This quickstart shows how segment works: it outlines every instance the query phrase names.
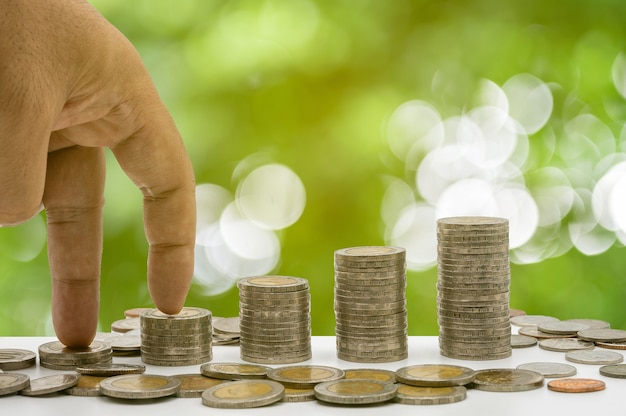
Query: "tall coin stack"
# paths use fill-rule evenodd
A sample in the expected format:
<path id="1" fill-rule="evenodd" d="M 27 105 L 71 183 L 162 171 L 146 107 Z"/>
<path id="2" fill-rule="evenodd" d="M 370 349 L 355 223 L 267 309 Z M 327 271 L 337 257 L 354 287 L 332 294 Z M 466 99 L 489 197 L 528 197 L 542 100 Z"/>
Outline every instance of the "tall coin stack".
<path id="1" fill-rule="evenodd" d="M 334 292 L 334 306 L 336 322 L 336 342 L 338 358 L 353 362 L 390 362 L 405 359 L 408 355 L 408 326 L 406 306 L 406 257 L 404 248 L 380 246 L 365 246 L 341 249 L 334 252 L 335 281 Z"/>
<path id="2" fill-rule="evenodd" d="M 239 289 L 240 301 L 240 358 L 249 362 L 268 364 L 284 364 L 300 362 L 310 359 L 312 355 L 311 346 L 310 297 L 308 281 L 302 278 L 286 276 L 254 276 L 240 279 L 237 284 Z"/>
<path id="3" fill-rule="evenodd" d="M 144 363 L 162 366 L 184 366 L 204 363 L 212 359 L 212 313 L 206 309 L 193 307 L 184 307 L 178 315 L 167 315 L 156 309 L 149 309 L 142 312 L 140 316 L 141 348 L 141 358 Z"/>
<path id="4" fill-rule="evenodd" d="M 511 355 L 510 337 L 509 306 L 510 273 L 509 260 L 509 228 L 507 219 L 490 217 L 450 217 L 437 220 L 438 256 L 437 310 L 438 314 L 440 353 L 446 357 L 471 360 L 492 360 L 505 358 Z"/>

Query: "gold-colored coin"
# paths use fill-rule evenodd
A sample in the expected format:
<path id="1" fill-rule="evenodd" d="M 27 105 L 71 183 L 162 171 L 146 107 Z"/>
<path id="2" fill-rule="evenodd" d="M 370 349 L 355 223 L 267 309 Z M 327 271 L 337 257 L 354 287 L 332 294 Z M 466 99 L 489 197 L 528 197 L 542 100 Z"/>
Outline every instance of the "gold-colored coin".
<path id="1" fill-rule="evenodd" d="M 239 363 L 231 363 L 226 362 L 222 363 L 206 363 L 201 365 L 200 371 L 204 376 L 228 380 L 251 379 L 262 379 L 267 378 L 267 372 L 272 368 L 260 365 Z"/>
<path id="2" fill-rule="evenodd" d="M 206 406 L 217 408 L 250 408 L 264 406 L 274 403 L 281 400 L 284 394 L 284 386 L 277 382 L 269 380 L 240 380 L 223 383 L 207 389 L 202 393 L 202 403 Z"/>
<path id="3" fill-rule="evenodd" d="M 331 403 L 342 404 L 368 404 L 385 402 L 395 397 L 397 388 L 396 384 L 375 380 L 353 379 L 342 379 L 320 383 L 314 386 L 315 397 L 319 400 Z"/>
<path id="4" fill-rule="evenodd" d="M 458 402 L 465 399 L 467 389 L 463 386 L 433 387 L 423 387 L 399 384 L 394 401 L 402 404 L 419 405 L 427 405 L 446 404 Z"/>
<path id="5" fill-rule="evenodd" d="M 205 390 L 225 382 L 225 380 L 208 377 L 201 374 L 180 374 L 171 376 L 181 381 L 180 387 L 177 393 L 177 397 L 186 398 L 199 398 Z"/>
<path id="6" fill-rule="evenodd" d="M 345 375 L 344 378 L 347 379 L 358 379 L 375 380 L 392 383 L 395 383 L 395 372 L 388 370 L 383 369 L 363 368 L 357 369 L 348 369 L 344 370 Z"/>
<path id="7" fill-rule="evenodd" d="M 159 375 L 139 374 L 133 374 L 131 375 L 124 375 L 109 377 L 100 383 L 101 394 L 111 397 L 129 399 L 143 399 L 163 397 L 176 394 L 180 387 L 181 383 L 177 378 Z"/>
<path id="8" fill-rule="evenodd" d="M 464 385 L 471 383 L 475 376 L 475 371 L 470 368 L 455 365 L 435 364 L 423 364 L 404 367 L 396 370 L 396 380 L 401 383 L 409 385 L 424 387 L 440 387 Z"/>
<path id="9" fill-rule="evenodd" d="M 478 390 L 501 392 L 510 392 L 525 391 L 539 388 L 543 386 L 544 376 L 536 372 L 532 371 L 517 369 L 488 369 L 484 370 L 478 370 L 472 383 L 472 387 Z"/>
<path id="10" fill-rule="evenodd" d="M 322 382 L 337 380 L 344 378 L 345 374 L 343 370 L 334 367 L 311 365 L 304 365 L 300 366 L 291 366 L 275 368 L 267 372 L 268 378 L 281 383 L 286 387 L 301 388 L 310 388 Z"/>
<path id="11" fill-rule="evenodd" d="M 36 396 L 43 395 L 64 390 L 74 386 L 78 383 L 79 377 L 77 374 L 56 374 L 54 375 L 46 376 L 31 380 L 30 385 L 21 390 L 20 389 L 20 394 L 27 396 Z"/>
<path id="12" fill-rule="evenodd" d="M 108 377 L 102 376 L 80 375 L 78 381 L 76 385 L 63 391 L 64 393 L 75 396 L 86 397 L 94 397 L 101 396 L 100 389 L 100 382 Z"/>

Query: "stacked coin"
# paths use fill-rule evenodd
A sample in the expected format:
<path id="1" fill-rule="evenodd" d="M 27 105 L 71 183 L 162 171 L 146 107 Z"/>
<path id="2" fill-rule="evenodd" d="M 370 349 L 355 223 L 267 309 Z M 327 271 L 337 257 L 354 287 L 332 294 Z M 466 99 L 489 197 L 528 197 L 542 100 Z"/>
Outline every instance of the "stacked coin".
<path id="1" fill-rule="evenodd" d="M 311 358 L 310 295 L 308 281 L 302 278 L 286 276 L 255 276 L 239 279 L 238 284 L 240 299 L 240 357 L 245 361 L 268 364 L 281 364 L 301 362 Z"/>
<path id="2" fill-rule="evenodd" d="M 205 309 L 193 307 L 184 307 L 178 315 L 167 315 L 156 309 L 150 309 L 142 312 L 140 316 L 141 324 L 141 356 L 144 363 L 163 366 L 184 366 L 204 363 L 212 359 L 212 313 Z"/>
<path id="3" fill-rule="evenodd" d="M 509 319 L 509 292 L 510 282 L 508 220 L 502 218 L 486 217 L 452 217 L 439 219 L 437 223 L 438 255 L 438 291 L 437 306 L 439 329 L 439 344 L 441 354 L 450 358 L 476 360 L 491 360 L 504 358 L 511 355 L 511 331 Z"/>
<path id="4" fill-rule="evenodd" d="M 52 341 L 39 346 L 38 349 L 40 364 L 43 367 L 56 370 L 74 370 L 79 366 L 89 364 L 104 363 L 108 363 L 112 362 L 112 349 L 108 343 L 97 341 L 93 341 L 88 347 L 82 348 L 70 348 L 66 346 L 59 341 Z"/>
<path id="5" fill-rule="evenodd" d="M 364 246 L 337 250 L 334 254 L 335 280 L 334 293 L 334 306 L 336 322 L 336 342 L 338 359 L 355 362 L 389 362 L 405 359 L 408 355 L 408 326 L 406 306 L 406 263 L 405 250 L 401 248 L 381 246 Z"/>

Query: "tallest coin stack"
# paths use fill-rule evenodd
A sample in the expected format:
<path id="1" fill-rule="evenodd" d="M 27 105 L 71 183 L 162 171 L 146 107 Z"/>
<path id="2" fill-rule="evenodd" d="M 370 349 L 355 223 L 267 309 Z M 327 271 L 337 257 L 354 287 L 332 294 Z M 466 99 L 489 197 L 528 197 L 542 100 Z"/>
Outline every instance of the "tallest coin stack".
<path id="1" fill-rule="evenodd" d="M 509 304 L 510 273 L 509 260 L 509 228 L 507 219 L 491 217 L 452 217 L 439 219 L 437 223 L 438 257 L 437 309 L 438 315 L 440 353 L 447 357 L 458 359 L 481 360 L 493 360 L 509 357 L 511 353 L 510 339 Z"/>

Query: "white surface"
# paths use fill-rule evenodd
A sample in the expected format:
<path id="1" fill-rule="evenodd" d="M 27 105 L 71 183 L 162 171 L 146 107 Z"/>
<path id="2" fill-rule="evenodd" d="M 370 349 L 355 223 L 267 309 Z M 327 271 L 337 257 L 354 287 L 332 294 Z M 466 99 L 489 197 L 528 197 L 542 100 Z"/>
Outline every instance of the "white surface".
<path id="1" fill-rule="evenodd" d="M 578 415 L 614 412 L 624 405 L 626 398 L 626 380 L 606 377 L 599 374 L 599 365 L 586 365 L 567 362 L 564 357 L 565 353 L 546 351 L 536 346 L 530 348 L 514 349 L 511 357 L 503 360 L 483 361 L 463 361 L 446 358 L 439 354 L 437 337 L 409 337 L 409 359 L 391 363 L 379 364 L 353 363 L 336 359 L 335 337 L 312 337 L 313 359 L 299 364 L 315 364 L 333 366 L 339 368 L 384 368 L 394 370 L 407 365 L 434 363 L 446 363 L 465 366 L 475 369 L 500 368 L 513 368 L 520 364 L 537 361 L 569 363 L 578 369 L 577 377 L 602 379 L 606 384 L 606 390 L 600 392 L 572 394 L 552 392 L 545 386 L 539 389 L 523 392 L 500 393 L 469 390 L 465 401 L 443 405 L 417 406 L 392 403 L 367 406 L 349 406 L 330 405 L 320 402 L 288 403 L 277 403 L 267 407 L 252 409 L 215 409 L 204 406 L 199 398 L 169 398 L 149 400 L 123 400 L 104 397 L 81 397 L 59 394 L 36 397 L 29 397 L 18 395 L 0 396 L 0 407 L 3 415 L 8 408 L 11 415 L 30 415 L 61 416 L 76 415 L 136 416 L 147 414 L 151 416 L 232 415 L 318 415 L 322 412 L 331 415 L 381 415 L 383 411 L 395 416 L 420 414 L 429 415 L 528 415 L 565 414 Z M 26 349 L 36 352 L 39 345 L 55 339 L 34 337 L 0 337 L 0 348 L 15 348 Z M 241 362 L 238 346 L 213 346 L 213 362 Z M 147 365 L 146 373 L 169 375 L 191 373 L 199 373 L 199 365 L 182 367 L 163 367 Z M 31 379 L 59 372 L 38 366 L 16 371 L 30 375 Z M 140 357 L 114 357 L 114 362 L 141 363 Z"/>

